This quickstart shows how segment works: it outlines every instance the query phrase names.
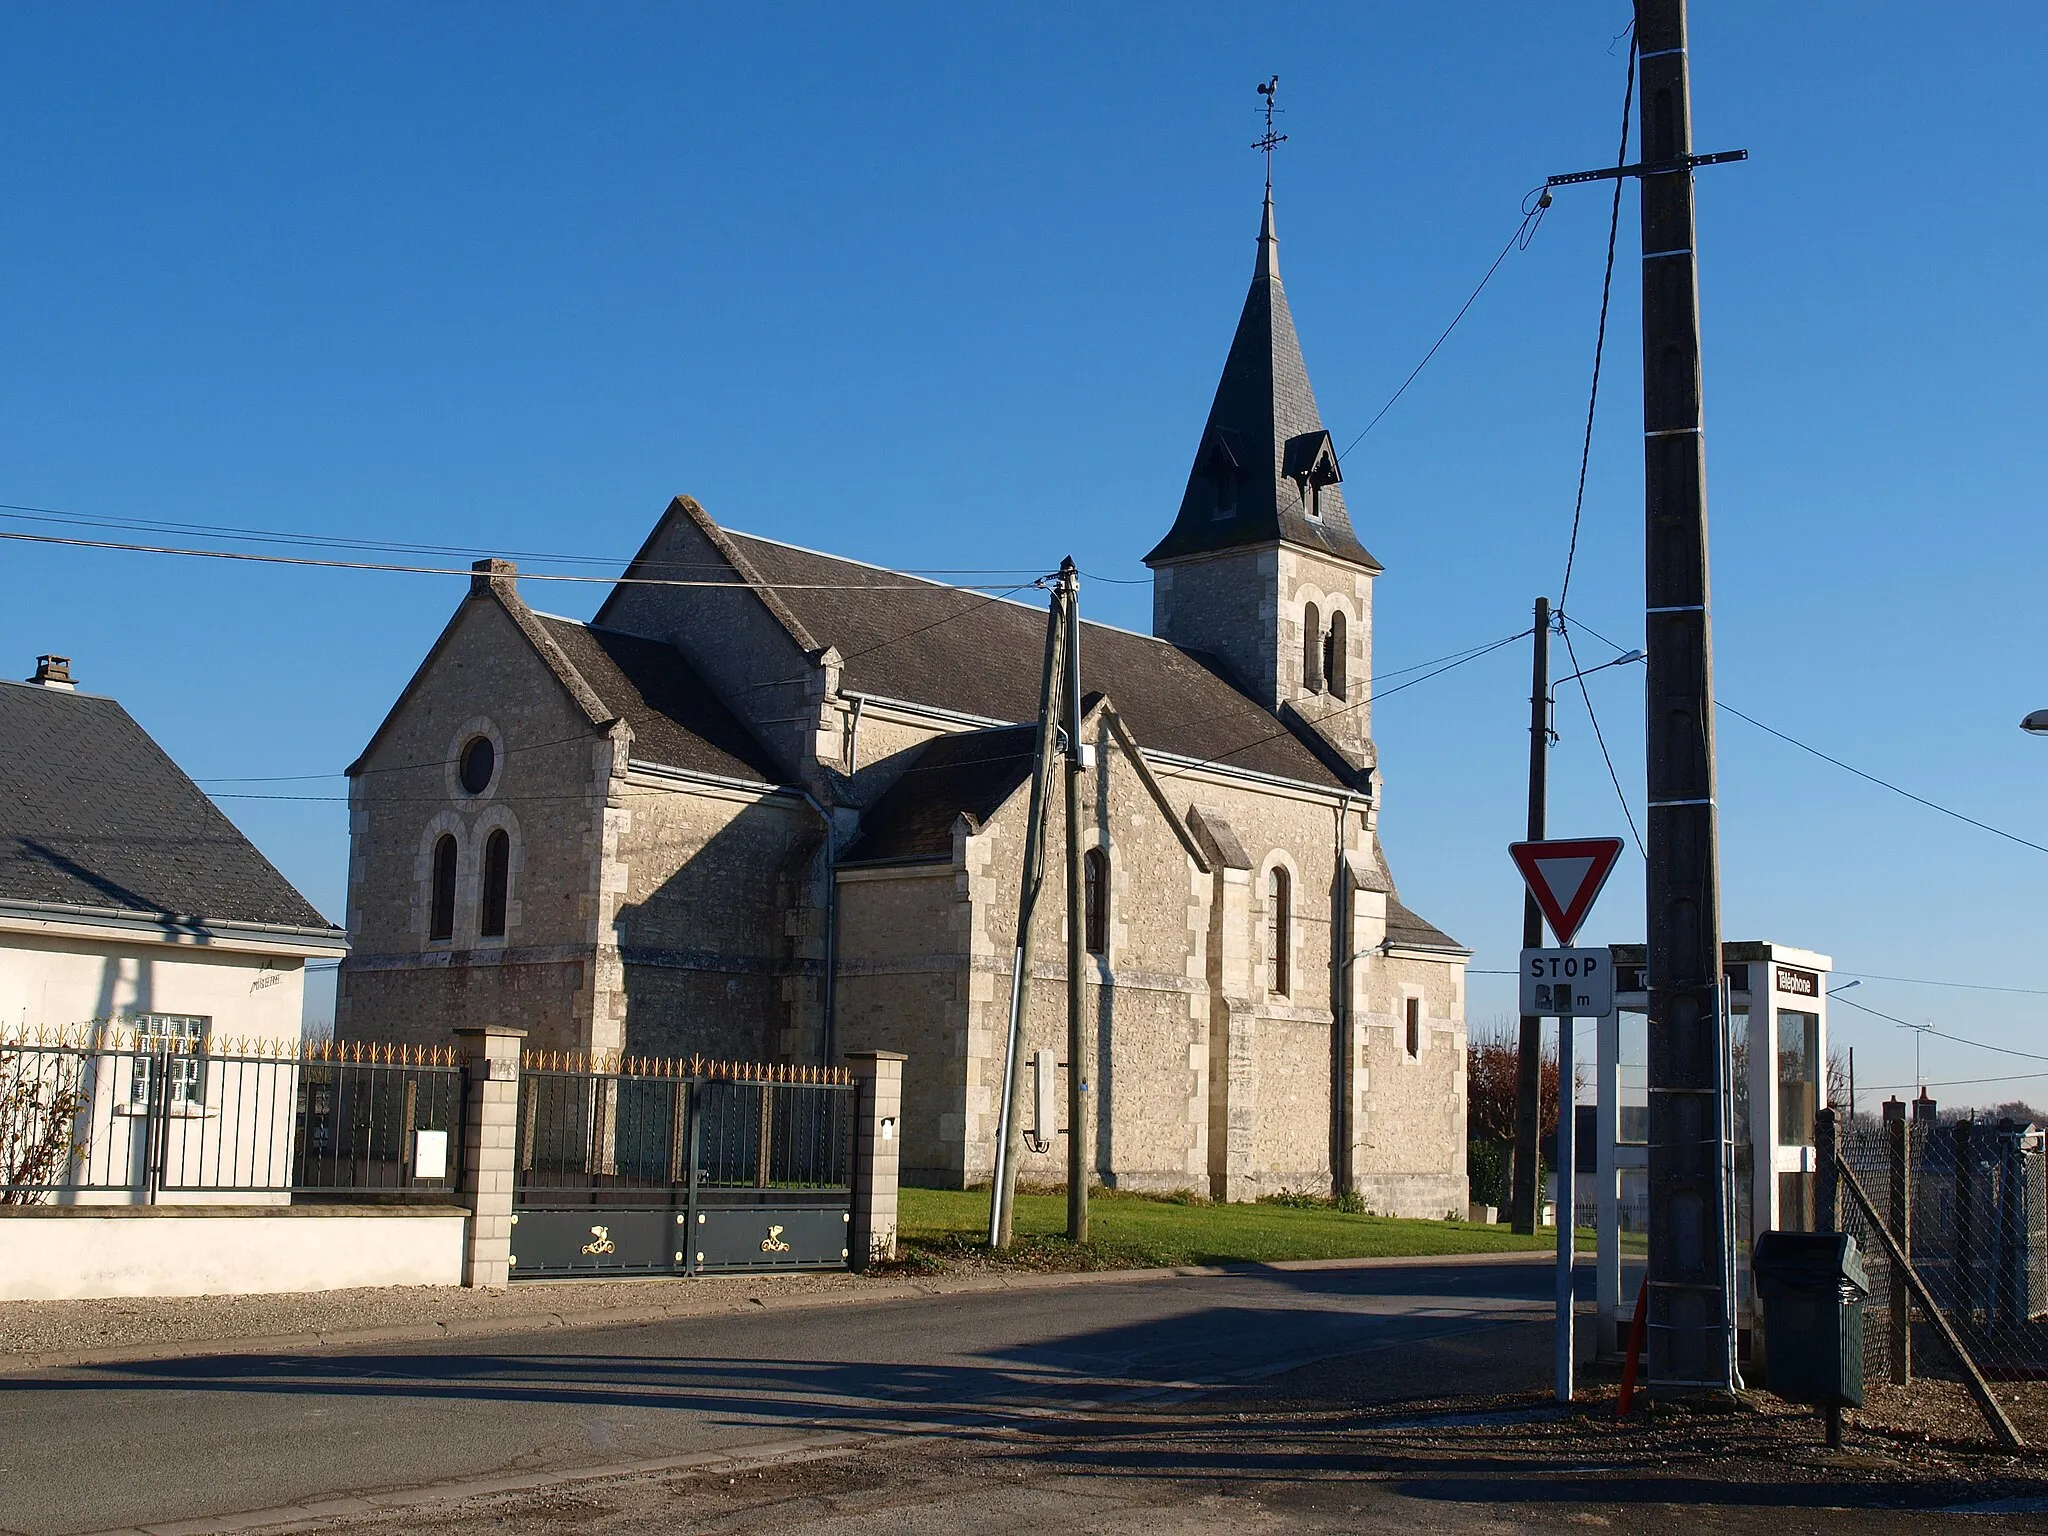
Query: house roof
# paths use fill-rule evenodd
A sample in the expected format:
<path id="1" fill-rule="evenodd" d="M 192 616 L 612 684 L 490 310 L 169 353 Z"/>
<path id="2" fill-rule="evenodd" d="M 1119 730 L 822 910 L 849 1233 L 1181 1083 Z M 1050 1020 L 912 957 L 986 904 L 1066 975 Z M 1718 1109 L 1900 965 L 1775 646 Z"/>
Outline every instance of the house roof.
<path id="1" fill-rule="evenodd" d="M 1386 941 L 1389 945 L 1428 949 L 1447 949 L 1470 953 L 1452 937 L 1405 906 L 1396 895 L 1388 894 L 1386 909 Z"/>
<path id="2" fill-rule="evenodd" d="M 729 533 L 727 537 L 815 640 L 840 652 L 842 690 L 908 701 L 982 719 L 1016 722 L 1036 718 L 1047 620 L 1036 608 L 743 534 Z M 1349 787 L 1293 730 L 1227 680 L 1213 660 L 1156 639 L 1084 622 L 1081 647 L 1082 691 L 1109 697 L 1136 737 L 1147 748 L 1278 776 L 1321 788 Z"/>
<path id="3" fill-rule="evenodd" d="M 31 683 L 0 683 L 0 900 L 336 932 L 114 699 Z"/>
<path id="4" fill-rule="evenodd" d="M 951 854 L 953 823 L 964 813 L 983 823 L 1031 776 L 1035 755 L 1036 727 L 1021 725 L 943 735 L 923 744 L 907 768 L 862 816 L 859 836 L 841 853 L 841 864 L 889 863 L 941 858 Z"/>
<path id="5" fill-rule="evenodd" d="M 1254 275 L 1222 372 L 1178 514 L 1168 534 L 1146 558 L 1148 564 L 1280 541 L 1379 571 L 1381 567 L 1359 542 L 1344 502 L 1338 456 L 1321 419 L 1278 270 L 1277 245 L 1270 191 L 1265 204 Z"/>
<path id="6" fill-rule="evenodd" d="M 770 756 L 677 651 L 669 644 L 550 615 L 534 615 L 611 717 L 625 720 L 634 733 L 633 758 L 663 765 L 733 778 L 776 783 L 783 777 Z"/>

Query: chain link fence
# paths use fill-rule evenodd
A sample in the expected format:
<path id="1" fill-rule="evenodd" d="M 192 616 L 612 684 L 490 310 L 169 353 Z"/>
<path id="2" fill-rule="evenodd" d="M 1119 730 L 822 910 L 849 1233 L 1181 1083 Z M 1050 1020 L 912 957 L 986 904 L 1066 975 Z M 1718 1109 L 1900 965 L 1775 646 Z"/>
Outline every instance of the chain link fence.
<path id="1" fill-rule="evenodd" d="M 1872 1282 L 1864 1310 L 1865 1384 L 1907 1385 L 1924 1377 L 1957 1381 L 1970 1389 L 2000 1439 L 2012 1437 L 1993 1383 L 2048 1382 L 2048 1137 L 2041 1128 L 2008 1120 L 1909 1118 L 1896 1103 L 1880 1123 L 1858 1120 L 1840 1124 L 1828 1113 L 1821 1124 L 1817 1226 L 1854 1235 Z"/>

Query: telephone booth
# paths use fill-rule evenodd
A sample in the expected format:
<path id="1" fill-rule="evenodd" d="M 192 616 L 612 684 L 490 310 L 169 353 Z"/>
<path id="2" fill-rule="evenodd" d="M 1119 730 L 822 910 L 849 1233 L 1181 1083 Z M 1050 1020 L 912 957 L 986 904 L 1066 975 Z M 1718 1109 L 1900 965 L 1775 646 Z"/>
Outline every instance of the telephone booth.
<path id="1" fill-rule="evenodd" d="M 1729 1035 L 1733 1116 L 1733 1166 L 1738 1322 L 1745 1331 L 1752 1311 L 1751 1253 L 1755 1237 L 1763 1231 L 1812 1229 L 1816 1165 L 1815 1113 L 1827 1103 L 1827 984 L 1833 961 L 1823 954 L 1767 942 L 1727 942 L 1722 948 L 1729 995 Z M 1616 1010 L 1598 1023 L 1592 1136 L 1595 1153 L 1590 1211 L 1597 1234 L 1598 1342 L 1603 1356 L 1623 1349 L 1645 1268 L 1649 1215 L 1648 1152 L 1649 1125 L 1647 996 L 1644 946 L 1623 944 L 1612 949 L 1616 983 Z"/>

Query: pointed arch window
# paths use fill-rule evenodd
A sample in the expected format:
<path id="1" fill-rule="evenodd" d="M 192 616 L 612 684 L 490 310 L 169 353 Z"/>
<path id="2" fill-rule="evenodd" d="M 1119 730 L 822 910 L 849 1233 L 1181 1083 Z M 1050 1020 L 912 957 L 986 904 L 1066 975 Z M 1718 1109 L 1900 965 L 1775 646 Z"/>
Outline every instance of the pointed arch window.
<path id="1" fill-rule="evenodd" d="M 431 941 L 451 940 L 453 936 L 458 859 L 456 840 L 451 834 L 444 834 L 436 840 L 433 852 L 430 897 L 430 919 L 428 936 Z"/>
<path id="2" fill-rule="evenodd" d="M 1291 920 L 1291 881 L 1289 873 L 1284 867 L 1276 866 L 1269 872 L 1266 935 L 1266 956 L 1269 991 L 1276 995 L 1287 996 L 1290 992 Z"/>
<path id="3" fill-rule="evenodd" d="M 1303 691 L 1312 694 L 1322 692 L 1324 672 L 1323 666 L 1324 648 L 1320 610 L 1314 602 L 1304 606 L 1303 619 Z"/>
<path id="4" fill-rule="evenodd" d="M 1340 700 L 1346 697 L 1347 673 L 1348 622 L 1343 611 L 1338 609 L 1330 612 L 1327 629 L 1323 642 L 1323 676 L 1326 692 Z"/>
<path id="5" fill-rule="evenodd" d="M 486 938 L 503 938 L 507 930 L 510 849 L 508 833 L 501 828 L 492 831 L 486 839 L 484 854 L 483 883 L 480 905 L 480 935 Z"/>
<path id="6" fill-rule="evenodd" d="M 1088 953 L 1101 957 L 1107 957 L 1108 940 L 1109 861 L 1105 851 L 1098 847 L 1088 849 L 1084 856 L 1084 944 Z"/>

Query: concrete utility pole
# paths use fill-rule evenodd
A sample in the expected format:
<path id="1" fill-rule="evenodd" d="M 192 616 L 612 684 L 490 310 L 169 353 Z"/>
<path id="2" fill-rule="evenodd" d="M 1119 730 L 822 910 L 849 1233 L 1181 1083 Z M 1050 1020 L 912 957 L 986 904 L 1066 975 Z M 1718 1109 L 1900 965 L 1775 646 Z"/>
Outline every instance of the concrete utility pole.
<path id="1" fill-rule="evenodd" d="M 1021 871 L 1018 919 L 994 1176 L 992 1180 L 989 1240 L 992 1248 L 1007 1249 L 1013 1236 L 1013 1212 L 1018 1161 L 1022 1151 L 1022 1128 L 1018 1101 L 1021 1089 L 1022 1033 L 1028 1013 L 1033 915 L 1043 882 L 1045 810 L 1057 735 L 1056 704 L 1061 670 L 1063 586 L 1050 604 L 1037 725 L 1035 758 Z"/>
<path id="2" fill-rule="evenodd" d="M 1541 1018 L 1522 1015 L 1519 1028 L 1517 1089 L 1511 1218 L 1516 1233 L 1534 1234 L 1540 1197 L 1539 1176 Z M 1546 829 L 1549 676 L 1548 671 L 1548 640 L 1551 612 L 1547 597 L 1536 598 L 1534 612 L 1527 839 L 1532 842 L 1544 840 Z M 1524 889 L 1523 948 L 1541 947 L 1545 922 L 1534 894 Z"/>
<path id="3" fill-rule="evenodd" d="M 1638 0 L 1636 35 L 1640 72 L 1642 291 L 1646 513 L 1647 758 L 1648 806 L 1646 901 L 1649 1002 L 1649 1103 L 1648 1364 L 1652 1387 L 1728 1389 L 1735 1385 L 1727 1203 L 1723 1182 L 1724 1107 L 1719 1101 L 1728 1039 L 1723 1008 L 1711 631 L 1686 0 Z"/>
<path id="4" fill-rule="evenodd" d="M 1065 675 L 1064 700 L 1067 746 L 1065 788 L 1067 890 L 1068 1093 L 1068 1238 L 1075 1243 L 1087 1241 L 1089 1220 L 1088 1189 L 1092 1142 L 1087 1097 L 1087 1032 L 1084 1015 L 1084 971 L 1087 961 L 1085 870 L 1081 828 L 1082 776 L 1085 766 L 1081 735 L 1080 640 L 1077 567 L 1069 557 L 1060 569 L 1059 604 L 1063 622 Z"/>

